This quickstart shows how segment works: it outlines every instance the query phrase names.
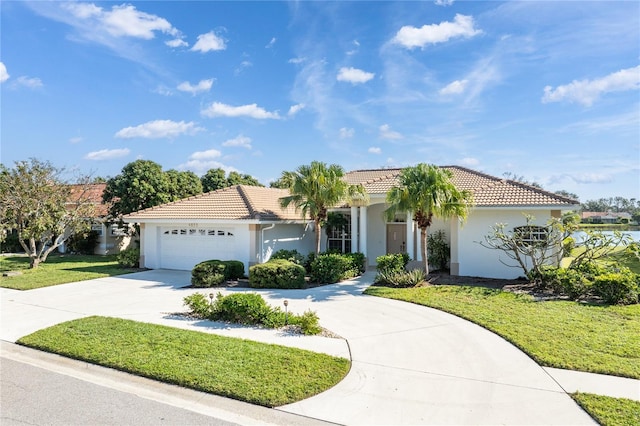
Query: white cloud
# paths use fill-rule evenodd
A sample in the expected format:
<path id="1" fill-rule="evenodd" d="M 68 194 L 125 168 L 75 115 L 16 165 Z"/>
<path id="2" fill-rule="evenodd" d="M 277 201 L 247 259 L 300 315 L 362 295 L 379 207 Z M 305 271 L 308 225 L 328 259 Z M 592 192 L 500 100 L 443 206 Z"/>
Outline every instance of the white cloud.
<path id="1" fill-rule="evenodd" d="M 183 47 L 187 47 L 189 45 L 187 42 L 180 38 L 176 38 L 165 42 L 166 45 L 173 48 Z"/>
<path id="2" fill-rule="evenodd" d="M 214 33 L 214 31 L 207 32 L 209 33 L 202 34 L 197 37 L 197 41 L 194 45 L 191 50 L 194 51 L 199 51 L 205 53 L 211 51 L 217 51 L 226 49 L 226 43 L 224 39 Z"/>
<path id="3" fill-rule="evenodd" d="M 190 155 L 188 161 L 178 166 L 178 169 L 183 170 L 191 170 L 198 174 L 203 174 L 212 169 L 221 168 L 227 172 L 234 171 L 239 171 L 232 167 L 225 165 L 217 160 L 223 155 L 219 150 L 213 149 L 195 152 Z"/>
<path id="4" fill-rule="evenodd" d="M 126 4 L 114 6 L 110 11 L 106 11 L 102 8 L 91 3 L 65 3 L 61 6 L 73 15 L 73 16 L 82 20 L 93 20 L 95 25 L 95 29 L 103 29 L 111 35 L 115 37 L 128 37 L 139 38 L 149 40 L 154 38 L 156 31 L 172 35 L 180 34 L 167 20 L 156 15 L 150 14 L 137 10 L 135 6 Z"/>
<path id="5" fill-rule="evenodd" d="M 300 111 L 305 108 L 305 105 L 303 104 L 295 104 L 297 105 L 292 105 L 289 109 L 288 114 L 289 116 L 293 116 L 297 114 Z"/>
<path id="6" fill-rule="evenodd" d="M 624 69 L 601 78 L 593 80 L 583 80 L 579 81 L 575 80 L 569 84 L 556 87 L 555 89 L 550 86 L 544 87 L 544 95 L 542 99 L 542 103 L 566 101 L 579 103 L 586 106 L 590 106 L 603 94 L 622 91 L 637 90 L 640 86 L 640 66 L 633 68 Z"/>
<path id="7" fill-rule="evenodd" d="M 171 89 L 163 85 L 159 85 L 151 92 L 159 94 L 163 96 L 171 96 L 173 93 Z"/>
<path id="8" fill-rule="evenodd" d="M 146 138 L 150 139 L 167 138 L 173 138 L 185 134 L 192 135 L 205 129 L 196 126 L 194 122 L 185 122 L 183 121 L 177 122 L 170 120 L 155 120 L 133 127 L 127 127 L 122 129 L 115 134 L 115 137 L 120 138 Z"/>
<path id="9" fill-rule="evenodd" d="M 349 82 L 355 84 L 364 83 L 374 78 L 375 74 L 351 67 L 349 68 L 344 67 L 340 68 L 339 72 L 336 78 L 339 81 Z"/>
<path id="10" fill-rule="evenodd" d="M 387 139 L 396 140 L 401 139 L 404 137 L 400 133 L 392 130 L 388 124 L 384 124 L 379 127 L 380 134 L 380 138 Z"/>
<path id="11" fill-rule="evenodd" d="M 240 66 L 235 69 L 234 72 L 235 75 L 238 75 L 244 71 L 244 69 L 249 68 L 253 66 L 253 63 L 247 60 L 245 60 L 240 63 Z"/>
<path id="12" fill-rule="evenodd" d="M 454 0 L 435 0 L 434 3 L 439 6 L 451 6 L 454 2 Z"/>
<path id="13" fill-rule="evenodd" d="M 209 149 L 211 150 L 194 152 L 194 153 L 190 155 L 189 159 L 192 160 L 209 160 L 221 157 L 221 155 L 222 155 L 220 151 L 215 149 Z"/>
<path id="14" fill-rule="evenodd" d="M 292 58 L 288 60 L 288 63 L 294 64 L 298 64 L 302 63 L 306 61 L 306 58 L 302 57 L 297 57 L 299 58 Z"/>
<path id="15" fill-rule="evenodd" d="M 354 137 L 355 131 L 353 128 L 346 128 L 344 127 L 339 129 L 339 135 L 340 139 L 345 139 Z"/>
<path id="16" fill-rule="evenodd" d="M 574 174 L 567 175 L 577 183 L 582 184 L 604 183 L 608 183 L 613 181 L 613 177 L 609 174 L 595 173 L 580 173 Z"/>
<path id="17" fill-rule="evenodd" d="M 458 162 L 463 166 L 472 167 L 478 166 L 480 163 L 480 161 L 478 159 L 469 157 L 466 157 L 462 159 Z"/>
<path id="18" fill-rule="evenodd" d="M 9 79 L 10 75 L 8 74 L 7 69 L 3 62 L 0 62 L 0 83 L 4 82 Z"/>
<path id="19" fill-rule="evenodd" d="M 397 33 L 392 41 L 410 49 L 417 47 L 423 48 L 428 44 L 435 44 L 449 41 L 454 38 L 467 38 L 474 37 L 483 31 L 474 28 L 474 22 L 473 17 L 459 14 L 456 14 L 453 22 L 444 21 L 439 24 L 424 25 L 420 28 L 409 26 L 403 26 Z"/>
<path id="20" fill-rule="evenodd" d="M 235 106 L 227 105 L 219 102 L 215 102 L 205 109 L 201 110 L 201 114 L 211 118 L 220 116 L 227 117 L 241 117 L 243 116 L 258 119 L 280 119 L 278 112 L 270 112 L 254 104 Z"/>
<path id="21" fill-rule="evenodd" d="M 194 85 L 187 81 L 180 83 L 177 87 L 178 90 L 191 93 L 193 95 L 202 92 L 206 92 L 210 90 L 212 86 L 214 79 L 207 79 L 205 80 L 201 80 L 198 84 Z"/>
<path id="22" fill-rule="evenodd" d="M 276 36 L 275 38 L 274 36 L 270 41 L 265 47 L 266 48 L 272 48 L 275 44 L 277 40 Z"/>
<path id="23" fill-rule="evenodd" d="M 230 139 L 222 143 L 223 146 L 228 147 L 240 147 L 250 149 L 252 148 L 251 142 L 252 142 L 251 138 L 241 135 L 240 135 L 235 138 L 231 139 Z"/>
<path id="24" fill-rule="evenodd" d="M 382 151 L 381 148 L 377 147 L 370 147 L 368 150 L 369 153 L 376 154 L 381 154 Z"/>
<path id="25" fill-rule="evenodd" d="M 87 154 L 84 158 L 88 160 L 107 160 L 125 157 L 130 154 L 130 150 L 126 148 L 122 149 L 114 149 L 110 150 L 106 149 L 98 151 L 91 152 Z"/>
<path id="26" fill-rule="evenodd" d="M 465 79 L 463 80 L 458 80 L 454 81 L 443 88 L 438 92 L 442 95 L 452 95 L 459 94 L 463 93 L 469 81 Z"/>
<path id="27" fill-rule="evenodd" d="M 42 83 L 41 79 L 35 77 L 33 78 L 25 76 L 20 76 L 15 80 L 13 84 L 16 86 L 21 86 L 26 87 L 31 89 L 35 89 L 43 87 L 43 83 Z"/>
<path id="28" fill-rule="evenodd" d="M 81 137 L 73 137 L 69 139 L 69 141 L 70 143 L 75 144 L 79 143 L 83 141 L 83 138 Z"/>

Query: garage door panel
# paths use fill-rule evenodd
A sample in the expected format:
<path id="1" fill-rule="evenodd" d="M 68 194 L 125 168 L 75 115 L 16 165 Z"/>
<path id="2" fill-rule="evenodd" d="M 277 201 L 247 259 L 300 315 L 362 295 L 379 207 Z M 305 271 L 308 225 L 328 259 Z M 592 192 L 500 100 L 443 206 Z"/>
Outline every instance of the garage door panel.
<path id="1" fill-rule="evenodd" d="M 166 269 L 190 270 L 199 262 L 211 259 L 233 259 L 236 249 L 235 233 L 233 228 L 179 228 L 173 227 L 163 229 L 161 233 L 160 246 L 160 267 Z"/>

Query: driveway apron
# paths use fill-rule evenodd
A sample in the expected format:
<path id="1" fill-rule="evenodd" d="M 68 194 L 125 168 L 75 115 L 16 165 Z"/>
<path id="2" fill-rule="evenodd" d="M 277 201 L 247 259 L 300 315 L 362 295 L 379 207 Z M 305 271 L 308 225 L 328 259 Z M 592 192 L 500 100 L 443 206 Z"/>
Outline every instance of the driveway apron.
<path id="1" fill-rule="evenodd" d="M 347 340 L 338 339 L 293 337 L 272 331 L 231 327 L 203 321 L 186 321 L 171 314 L 184 310 L 183 297 L 198 290 L 183 288 L 189 284 L 189 272 L 156 270 L 146 272 L 63 285 L 24 292 L 0 289 L 1 311 L 0 338 L 10 341 L 53 324 L 90 315 L 104 315 L 156 323 L 300 347 L 352 358 L 352 367 L 346 378 L 334 387 L 314 397 L 278 408 L 287 412 L 348 425 L 435 424 L 583 425 L 595 423 L 540 366 L 510 343 L 477 325 L 437 310 L 402 302 L 362 295 L 362 291 L 371 283 L 374 275 L 370 272 L 352 281 L 306 290 L 259 290 L 271 305 L 281 306 L 286 298 L 291 312 L 301 313 L 308 309 L 316 310 L 323 326 Z M 229 289 L 222 292 L 255 291 L 250 289 Z"/>

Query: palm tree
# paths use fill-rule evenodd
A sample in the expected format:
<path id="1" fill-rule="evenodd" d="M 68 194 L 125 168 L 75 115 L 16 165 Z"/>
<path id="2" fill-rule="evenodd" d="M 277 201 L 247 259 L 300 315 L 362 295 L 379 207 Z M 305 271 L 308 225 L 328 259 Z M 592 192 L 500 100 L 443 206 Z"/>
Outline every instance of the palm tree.
<path id="1" fill-rule="evenodd" d="M 301 166 L 294 172 L 284 171 L 280 180 L 289 191 L 290 195 L 280 198 L 281 207 L 287 207 L 292 203 L 296 208 L 301 210 L 303 218 L 309 216 L 315 223 L 315 234 L 316 254 L 320 253 L 321 228 L 327 220 L 328 209 L 337 206 L 341 203 L 348 203 L 355 199 L 361 201 L 367 198 L 364 188 L 360 185 L 350 185 L 343 179 L 344 171 L 341 166 L 333 164 L 329 166 L 322 162 L 315 161 L 308 165 Z"/>
<path id="2" fill-rule="evenodd" d="M 397 212 L 412 212 L 413 218 L 421 232 L 420 239 L 420 246 L 425 274 L 429 273 L 427 240 L 428 230 L 434 217 L 445 219 L 455 217 L 465 220 L 468 215 L 472 202 L 471 192 L 464 190 L 460 192 L 452 182 L 453 174 L 448 170 L 432 165 L 421 163 L 415 166 L 403 169 L 399 176 L 399 185 L 388 191 L 386 199 L 388 207 L 385 211 L 386 219 L 392 221 Z"/>

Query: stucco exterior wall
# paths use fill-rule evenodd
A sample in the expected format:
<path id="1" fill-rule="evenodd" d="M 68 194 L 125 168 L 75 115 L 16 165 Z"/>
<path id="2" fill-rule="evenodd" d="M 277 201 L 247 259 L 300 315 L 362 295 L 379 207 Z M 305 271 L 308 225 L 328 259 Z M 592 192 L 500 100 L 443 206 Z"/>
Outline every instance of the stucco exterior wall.
<path id="1" fill-rule="evenodd" d="M 509 267 L 503 264 L 501 260 L 511 265 L 515 265 L 502 251 L 485 248 L 479 244 L 491 231 L 491 227 L 497 223 L 503 223 L 507 224 L 506 230 L 510 231 L 517 226 L 526 225 L 525 214 L 529 214 L 535 217 L 534 225 L 545 225 L 551 217 L 551 210 L 503 209 L 474 209 L 469 216 L 467 222 L 461 226 L 456 221 L 452 223 L 452 234 L 458 234 L 458 240 L 454 238 L 452 246 L 451 267 L 452 274 L 467 276 L 489 277 L 493 278 L 514 279 L 524 275 L 521 267 Z"/>
<path id="2" fill-rule="evenodd" d="M 276 224 L 273 228 L 269 229 L 271 225 L 263 225 L 257 230 L 259 242 L 263 238 L 261 245 L 257 248 L 258 258 L 252 259 L 252 263 L 262 263 L 268 261 L 273 253 L 279 250 L 296 250 L 303 255 L 310 253 L 315 251 L 315 232 L 312 224 Z"/>
<path id="3" fill-rule="evenodd" d="M 374 204 L 367 207 L 367 261 L 369 266 L 376 266 L 376 257 L 386 254 L 386 222 L 384 216 L 384 209 L 387 207 L 383 204 Z"/>

